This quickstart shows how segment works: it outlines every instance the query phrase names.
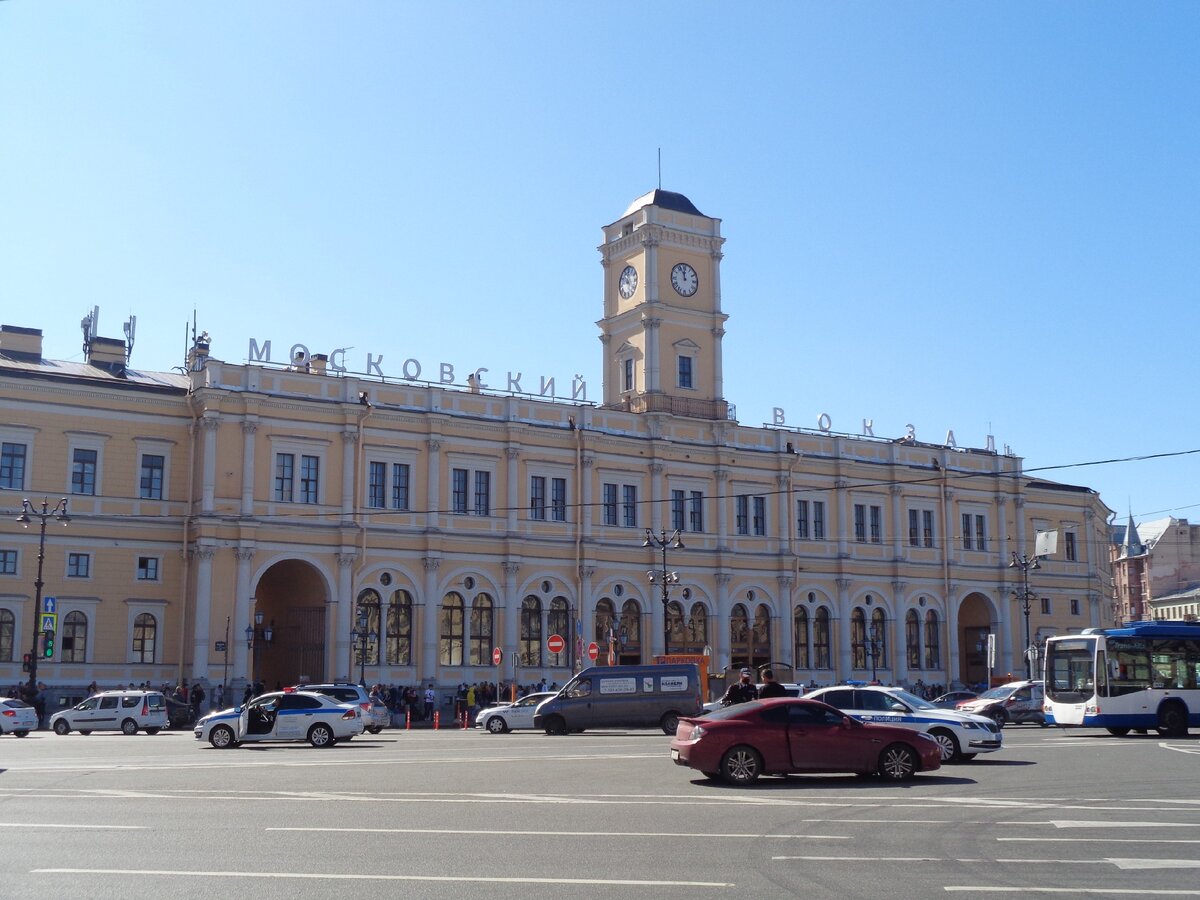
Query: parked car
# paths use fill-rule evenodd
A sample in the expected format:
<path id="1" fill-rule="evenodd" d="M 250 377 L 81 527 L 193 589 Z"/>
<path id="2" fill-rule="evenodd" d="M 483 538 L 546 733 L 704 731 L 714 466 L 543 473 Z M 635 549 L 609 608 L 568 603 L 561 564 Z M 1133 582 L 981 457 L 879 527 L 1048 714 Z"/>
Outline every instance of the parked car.
<path id="1" fill-rule="evenodd" d="M 955 709 L 958 703 L 964 701 L 973 699 L 979 695 L 974 691 L 959 690 L 945 693 L 930 701 L 935 707 L 946 709 Z"/>
<path id="2" fill-rule="evenodd" d="M 141 729 L 151 736 L 168 727 L 167 703 L 164 695 L 157 691 L 135 690 L 114 690 L 97 693 L 71 708 L 56 712 L 50 719 L 50 726 L 58 736 L 65 735 L 74 729 L 85 735 L 97 730 L 118 730 L 127 735 L 134 735 Z"/>
<path id="3" fill-rule="evenodd" d="M 506 733 L 515 729 L 532 729 L 534 713 L 537 707 L 542 701 L 555 696 L 557 692 L 540 692 L 528 694 L 514 702 L 491 706 L 479 711 L 475 720 L 474 726 L 482 728 L 493 734 Z"/>
<path id="4" fill-rule="evenodd" d="M 391 713 L 380 700 L 373 700 L 363 686 L 349 682 L 342 683 L 312 684 L 299 685 L 285 689 L 291 691 L 310 691 L 326 695 L 342 703 L 357 704 L 361 710 L 364 720 L 364 730 L 372 734 L 377 734 L 391 724 Z"/>
<path id="5" fill-rule="evenodd" d="M 533 722 L 535 728 L 544 729 L 547 734 L 565 734 L 596 727 L 646 727 L 657 725 L 668 735 L 675 734 L 678 721 L 682 716 L 697 716 L 703 711 L 698 667 L 693 664 L 657 664 L 591 667 L 572 678 L 558 693 L 542 702 L 536 709 Z"/>
<path id="6" fill-rule="evenodd" d="M 226 749 L 245 743 L 268 741 L 307 741 L 314 747 L 330 747 L 341 739 L 348 739 L 362 733 L 365 724 L 359 705 L 342 703 L 326 695 L 308 691 L 289 690 L 268 693 L 252 699 L 246 705 L 208 714 L 197 721 L 193 731 L 196 740 L 206 740 L 215 748 Z"/>
<path id="7" fill-rule="evenodd" d="M 1015 681 L 988 690 L 974 698 L 960 702 L 956 707 L 958 711 L 985 716 L 994 720 L 998 725 L 1030 723 L 1048 727 L 1043 709 L 1044 695 L 1044 683 L 1040 681 Z"/>
<path id="8" fill-rule="evenodd" d="M 941 764 L 940 744 L 922 732 L 894 726 L 864 723 L 822 702 L 798 698 L 774 698 L 737 704 L 701 717 L 682 718 L 671 746 L 671 759 L 678 765 L 697 769 L 712 779 L 721 778 L 733 785 L 749 785 L 762 775 L 776 774 L 849 772 L 859 774 L 876 774 L 888 780 L 908 780 L 917 772 L 937 770 Z"/>
<path id="9" fill-rule="evenodd" d="M 979 752 L 992 752 L 1002 748 L 1002 732 L 994 721 L 985 717 L 937 708 L 930 703 L 900 688 L 862 685 L 858 686 L 835 686 L 818 690 L 807 696 L 822 701 L 864 721 L 900 726 L 927 733 L 940 743 L 943 762 L 972 760 Z"/>
<path id="10" fill-rule="evenodd" d="M 13 734 L 19 737 L 26 737 L 30 732 L 38 728 L 38 717 L 35 709 L 19 699 L 13 698 L 0 698 L 0 734 Z"/>

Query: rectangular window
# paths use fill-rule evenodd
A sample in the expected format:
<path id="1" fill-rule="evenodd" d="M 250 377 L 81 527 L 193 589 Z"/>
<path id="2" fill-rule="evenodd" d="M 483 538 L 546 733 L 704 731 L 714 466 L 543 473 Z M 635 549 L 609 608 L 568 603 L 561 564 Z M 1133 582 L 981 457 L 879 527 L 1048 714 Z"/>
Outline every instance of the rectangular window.
<path id="1" fill-rule="evenodd" d="M 866 542 L 866 509 L 864 504 L 855 504 L 853 513 L 854 515 L 854 536 L 856 542 Z"/>
<path id="2" fill-rule="evenodd" d="M 159 577 L 159 559 L 152 557 L 138 557 L 137 581 L 158 581 Z"/>
<path id="3" fill-rule="evenodd" d="M 813 540 L 825 540 L 825 501 L 813 501 L 812 536 Z"/>
<path id="4" fill-rule="evenodd" d="M 392 468 L 392 509 L 408 510 L 410 506 L 410 465 L 406 463 L 393 463 Z"/>
<path id="5" fill-rule="evenodd" d="M 877 544 L 882 542 L 882 508 L 876 504 L 869 507 L 871 542 Z"/>
<path id="6" fill-rule="evenodd" d="M 987 547 L 986 526 L 985 528 L 986 519 L 984 515 L 975 515 L 975 539 L 977 551 L 986 551 Z"/>
<path id="7" fill-rule="evenodd" d="M 319 458 L 315 456 L 303 455 L 301 459 L 301 477 L 300 481 L 301 491 L 300 502 L 308 504 L 318 504 L 319 492 Z"/>
<path id="8" fill-rule="evenodd" d="M 920 546 L 919 515 L 919 510 L 910 509 L 908 512 L 908 526 L 909 532 L 908 539 L 909 545 L 915 547 Z"/>
<path id="9" fill-rule="evenodd" d="M 637 527 L 637 489 L 635 485 L 623 485 L 623 525 L 627 527 Z"/>
<path id="10" fill-rule="evenodd" d="M 95 495 L 96 491 L 96 475 L 98 460 L 97 450 L 78 448 L 73 451 L 72 478 L 72 494 Z"/>
<path id="11" fill-rule="evenodd" d="M 736 512 L 735 516 L 736 528 L 736 533 L 740 535 L 747 535 L 749 532 L 749 498 L 747 495 L 740 495 L 735 498 L 735 506 Z"/>
<path id="12" fill-rule="evenodd" d="M 604 483 L 602 486 L 602 520 L 604 525 L 612 526 L 616 526 L 618 521 L 617 501 L 617 485 L 612 483 Z"/>
<path id="13" fill-rule="evenodd" d="M 275 488 L 275 500 L 279 502 L 291 502 L 293 498 L 294 454 L 280 453 L 276 455 Z"/>
<path id="14" fill-rule="evenodd" d="M 1051 615 L 1051 600 L 1047 597 L 1041 597 L 1041 611 L 1043 615 Z"/>
<path id="15" fill-rule="evenodd" d="M 627 392 L 634 390 L 634 359 L 628 358 L 623 361 L 623 390 Z"/>
<path id="16" fill-rule="evenodd" d="M 161 455 L 149 454 L 143 454 L 141 461 L 140 484 L 140 498 L 159 500 L 163 499 L 163 484 L 165 464 L 165 457 Z"/>
<path id="17" fill-rule="evenodd" d="M 68 565 L 67 576 L 75 578 L 88 578 L 90 575 L 90 555 L 86 553 L 68 553 Z"/>
<path id="18" fill-rule="evenodd" d="M 972 522 L 970 514 L 963 513 L 961 517 L 962 521 L 962 550 L 973 550 L 972 529 Z"/>
<path id="19" fill-rule="evenodd" d="M 672 529 L 681 531 L 685 530 L 685 495 L 683 490 L 671 490 L 671 509 Z"/>
<path id="20" fill-rule="evenodd" d="M 13 575 L 17 574 L 17 550 L 0 550 L 0 575 Z"/>
<path id="21" fill-rule="evenodd" d="M 703 516 L 703 496 L 701 491 L 692 491 L 690 495 L 689 516 L 689 529 L 693 532 L 702 532 L 704 529 Z"/>
<path id="22" fill-rule="evenodd" d="M 1074 532 L 1064 532 L 1064 547 L 1065 557 L 1067 561 L 1077 561 L 1076 536 Z"/>
<path id="23" fill-rule="evenodd" d="M 692 364 L 693 360 L 690 356 L 678 356 L 678 387 L 689 389 L 693 387 L 693 368 Z"/>
<path id="24" fill-rule="evenodd" d="M 475 488 L 474 507 L 474 514 L 480 516 L 490 516 L 490 473 L 486 471 L 476 471 L 474 484 Z"/>
<path id="25" fill-rule="evenodd" d="M 809 538 L 809 521 L 808 516 L 809 502 L 806 500 L 797 500 L 797 538 L 803 540 Z"/>
<path id="26" fill-rule="evenodd" d="M 386 464 L 382 462 L 370 461 L 368 475 L 368 493 L 367 504 L 369 508 L 378 509 L 384 508 L 386 491 Z"/>
<path id="27" fill-rule="evenodd" d="M 532 476 L 530 488 L 530 518 L 534 520 L 546 520 L 546 493 L 545 476 Z"/>
<path id="28" fill-rule="evenodd" d="M 926 548 L 932 548 L 934 545 L 934 514 L 932 510 L 922 510 L 923 536 L 923 543 Z"/>
<path id="29" fill-rule="evenodd" d="M 1078 598 L 1070 598 L 1070 612 L 1072 616 L 1078 616 L 1080 613 L 1080 604 Z"/>
<path id="30" fill-rule="evenodd" d="M 558 522 L 562 522 L 566 521 L 566 478 L 552 478 L 551 483 L 551 507 L 552 519 Z"/>
<path id="31" fill-rule="evenodd" d="M 467 497 L 468 485 L 468 470 L 456 468 L 452 470 L 452 512 L 458 514 L 466 514 L 468 510 L 468 501 Z"/>
<path id="32" fill-rule="evenodd" d="M 24 490 L 25 480 L 26 454 L 26 445 L 14 443 L 4 442 L 0 447 L 0 488 L 16 490 Z"/>
<path id="33" fill-rule="evenodd" d="M 761 496 L 755 496 L 753 499 L 753 527 L 755 536 L 765 536 L 766 532 L 766 523 L 765 498 Z"/>

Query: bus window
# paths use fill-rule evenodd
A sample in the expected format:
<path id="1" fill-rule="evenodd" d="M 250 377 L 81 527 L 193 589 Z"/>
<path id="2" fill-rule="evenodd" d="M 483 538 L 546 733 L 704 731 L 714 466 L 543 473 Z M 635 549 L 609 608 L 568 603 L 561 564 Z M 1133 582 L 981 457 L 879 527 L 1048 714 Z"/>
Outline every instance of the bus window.
<path id="1" fill-rule="evenodd" d="M 1100 697 L 1105 697 L 1109 696 L 1108 685 L 1108 661 L 1105 651 L 1101 650 L 1098 654 L 1097 658 L 1096 673 L 1096 695 Z"/>

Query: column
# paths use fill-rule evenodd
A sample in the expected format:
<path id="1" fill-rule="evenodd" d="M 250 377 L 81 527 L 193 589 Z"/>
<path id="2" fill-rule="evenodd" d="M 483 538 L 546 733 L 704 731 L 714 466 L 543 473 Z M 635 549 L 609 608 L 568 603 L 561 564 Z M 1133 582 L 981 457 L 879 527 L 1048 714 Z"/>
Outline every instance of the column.
<path id="1" fill-rule="evenodd" d="M 848 513 L 848 484 L 846 480 L 839 478 L 834 483 L 838 513 L 838 520 L 836 525 L 838 536 L 838 553 L 840 558 L 845 558 L 849 556 L 849 547 L 848 542 L 849 536 L 852 531 L 852 521 Z M 826 523 L 827 533 L 834 523 Z"/>
<path id="2" fill-rule="evenodd" d="M 593 474 L 595 462 L 595 457 L 589 454 L 582 457 L 581 491 L 580 504 L 578 514 L 581 526 L 580 530 L 584 540 L 590 539 L 592 533 L 593 515 L 592 499 L 593 495 Z"/>
<path id="3" fill-rule="evenodd" d="M 1006 519 L 1006 509 L 1008 496 L 997 493 L 994 498 L 997 506 L 997 517 L 1000 524 L 1000 532 L 997 538 L 997 545 L 1001 565 L 1006 565 L 1010 559 L 1009 537 Z"/>
<path id="4" fill-rule="evenodd" d="M 831 635 L 831 644 L 836 638 L 835 649 L 837 662 L 834 681 L 840 681 L 850 677 L 853 673 L 849 621 L 850 608 L 849 593 L 852 583 L 851 579 L 838 578 L 836 582 L 838 590 L 836 615 L 831 622 L 831 630 L 835 631 L 837 635 Z"/>
<path id="5" fill-rule="evenodd" d="M 776 476 L 778 492 L 776 496 L 778 537 L 777 546 L 781 554 L 791 555 L 794 551 L 789 520 L 791 503 L 791 474 L 783 473 Z"/>
<path id="6" fill-rule="evenodd" d="M 342 519 L 348 521 L 353 520 L 356 502 L 355 477 L 355 463 L 358 447 L 358 436 L 356 430 L 347 429 L 342 432 L 343 451 L 341 496 L 342 500 Z M 358 487 L 365 491 L 366 487 L 365 484 Z"/>
<path id="7" fill-rule="evenodd" d="M 212 562 L 215 555 L 215 547 L 202 545 L 195 549 L 194 554 L 198 562 L 196 582 L 192 675 L 193 679 L 208 680 L 208 674 L 212 579 Z"/>
<path id="8" fill-rule="evenodd" d="M 895 484 L 890 487 L 892 514 L 892 534 L 893 558 L 898 561 L 903 559 L 903 504 L 902 500 L 903 492 L 901 485 Z"/>
<path id="9" fill-rule="evenodd" d="M 889 630 L 889 651 L 894 683 L 908 683 L 909 676 L 905 630 L 906 582 L 899 580 L 892 581 L 894 615 Z"/>
<path id="10" fill-rule="evenodd" d="M 716 499 L 717 525 L 717 539 L 716 544 L 718 551 L 725 551 L 729 550 L 728 535 L 728 507 L 730 500 L 727 489 L 729 478 L 729 471 L 723 468 L 717 468 L 714 474 L 715 478 L 717 495 Z"/>
<path id="11" fill-rule="evenodd" d="M 576 671 L 592 663 L 586 654 L 588 644 L 595 638 L 595 611 L 592 596 L 592 580 L 596 570 L 594 566 L 585 565 L 580 567 L 580 594 L 577 600 L 576 616 L 578 631 L 578 641 L 574 658 Z"/>
<path id="12" fill-rule="evenodd" d="M 517 575 L 520 569 L 520 563 L 513 561 L 505 561 L 502 566 L 505 577 L 503 605 L 504 611 L 503 648 L 506 655 L 505 672 L 511 672 L 507 660 L 514 653 L 518 652 L 521 599 L 518 595 Z"/>
<path id="13" fill-rule="evenodd" d="M 509 533 L 515 533 L 518 529 L 518 510 L 520 509 L 518 463 L 520 454 L 519 448 L 510 446 L 506 448 L 506 527 Z"/>
<path id="14" fill-rule="evenodd" d="M 791 575 L 778 575 L 777 579 L 781 617 L 779 632 L 780 647 L 773 648 L 773 658 L 789 661 L 793 668 L 793 681 L 795 676 L 795 651 L 794 624 L 792 589 L 794 580 Z"/>
<path id="15" fill-rule="evenodd" d="M 451 505 L 443 500 L 440 489 L 440 441 L 435 438 L 430 438 L 426 442 L 428 452 L 427 467 L 427 500 L 426 527 L 435 533 L 439 528 L 438 510 L 443 507 L 447 508 Z"/>
<path id="16" fill-rule="evenodd" d="M 202 471 L 202 501 L 201 510 L 202 514 L 211 514 L 214 508 L 217 449 L 217 432 L 220 426 L 219 413 L 215 412 L 210 413 L 206 411 L 200 421 L 203 432 L 204 445 Z"/>
<path id="17" fill-rule="evenodd" d="M 434 680 L 438 671 L 438 630 L 440 606 L 440 598 L 437 588 L 437 574 L 441 560 L 435 557 L 423 557 L 423 563 L 425 572 L 424 585 L 422 657 L 420 661 L 421 681 L 428 682 Z"/>
<path id="18" fill-rule="evenodd" d="M 344 550 L 336 554 L 338 569 L 338 584 L 335 596 L 331 597 L 327 608 L 333 620 L 326 630 L 332 637 L 331 645 L 327 653 L 327 672 L 332 677 L 347 681 L 352 680 L 353 669 L 351 633 L 355 602 L 353 579 L 354 567 L 358 560 L 358 552 L 349 550 Z"/>
<path id="19" fill-rule="evenodd" d="M 248 417 L 242 422 L 243 444 L 242 478 L 241 515 L 246 516 L 252 516 L 254 511 L 254 481 L 255 435 L 257 430 L 256 417 Z"/>
<path id="20" fill-rule="evenodd" d="M 996 586 L 997 604 L 1000 608 L 999 632 L 996 636 L 997 658 L 996 662 L 998 671 L 1013 672 L 1014 656 L 1017 638 L 1017 631 L 1014 627 L 1015 604 L 1009 585 L 1001 580 Z"/>
<path id="21" fill-rule="evenodd" d="M 959 656 L 959 635 L 958 601 L 956 597 L 958 590 L 958 585 L 952 583 L 946 599 L 946 639 L 947 655 L 944 663 L 947 689 L 954 683 L 961 683 L 961 662 Z"/>
<path id="22" fill-rule="evenodd" d="M 951 489 L 944 489 L 943 494 L 944 502 L 943 515 L 943 531 L 945 538 L 943 545 L 943 556 L 948 566 L 954 566 L 954 545 L 956 530 L 954 520 L 954 502 L 955 492 Z"/>
<path id="23" fill-rule="evenodd" d="M 664 513 L 663 509 L 664 493 L 663 477 L 665 468 L 663 464 L 658 462 L 652 462 L 649 466 L 651 477 L 651 520 L 650 529 L 657 533 L 664 529 Z"/>
<path id="24" fill-rule="evenodd" d="M 662 320 L 647 316 L 642 321 L 645 337 L 646 392 L 662 392 L 661 382 L 659 342 L 658 330 Z"/>
<path id="25" fill-rule="evenodd" d="M 714 576 L 716 587 L 715 608 L 711 623 L 713 633 L 710 637 L 713 643 L 716 668 L 719 672 L 729 665 L 731 658 L 730 627 L 730 606 L 728 590 L 732 575 L 724 572 L 717 572 Z"/>
<path id="26" fill-rule="evenodd" d="M 244 639 L 244 629 L 251 624 L 252 594 L 251 575 L 251 564 L 255 551 L 252 547 L 243 544 L 233 548 L 236 564 L 236 587 L 235 602 L 230 630 L 233 643 L 233 668 L 232 675 L 234 679 L 249 678 L 249 669 L 248 662 L 249 650 Z"/>
<path id="27" fill-rule="evenodd" d="M 715 399 L 719 400 L 723 399 L 723 368 L 722 341 L 725 331 L 722 327 L 718 326 L 711 329 L 713 340 L 714 393 Z"/>

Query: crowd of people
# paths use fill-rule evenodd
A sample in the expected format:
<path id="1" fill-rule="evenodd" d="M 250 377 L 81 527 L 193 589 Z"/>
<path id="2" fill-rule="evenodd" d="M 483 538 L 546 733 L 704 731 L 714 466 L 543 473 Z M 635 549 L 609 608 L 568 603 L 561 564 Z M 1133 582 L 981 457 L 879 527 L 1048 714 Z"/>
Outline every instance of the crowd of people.
<path id="1" fill-rule="evenodd" d="M 431 683 L 404 686 L 376 684 L 370 688 L 371 699 L 378 699 L 396 716 L 407 717 L 414 722 L 431 721 L 435 711 L 444 715 L 453 714 L 456 719 L 464 715 L 472 719 L 478 710 L 533 693 L 557 690 L 557 684 L 543 679 L 537 683 L 521 685 L 510 682 L 489 682 L 461 683 L 454 688 L 452 693 Z"/>

